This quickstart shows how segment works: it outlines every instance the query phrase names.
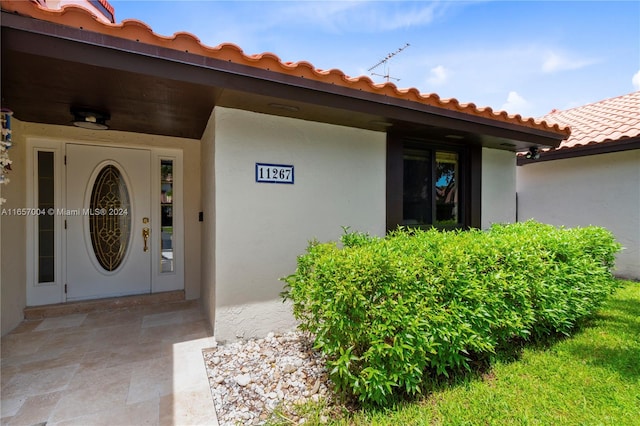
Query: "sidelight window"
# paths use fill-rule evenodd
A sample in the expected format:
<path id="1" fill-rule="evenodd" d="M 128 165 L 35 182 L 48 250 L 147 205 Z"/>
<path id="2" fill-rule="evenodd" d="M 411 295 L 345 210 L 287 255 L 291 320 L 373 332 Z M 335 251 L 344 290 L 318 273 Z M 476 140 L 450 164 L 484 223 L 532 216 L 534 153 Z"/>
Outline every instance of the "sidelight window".
<path id="1" fill-rule="evenodd" d="M 174 272 L 175 268 L 174 253 L 174 244 L 173 240 L 174 232 L 174 167 L 173 160 L 161 160 L 161 230 L 161 263 L 161 272 Z"/>
<path id="2" fill-rule="evenodd" d="M 50 283 L 55 281 L 55 243 L 54 210 L 55 206 L 54 157 L 54 152 L 46 151 L 37 151 L 37 206 L 39 211 L 45 212 L 45 214 L 39 214 L 37 218 L 37 245 L 38 283 Z"/>

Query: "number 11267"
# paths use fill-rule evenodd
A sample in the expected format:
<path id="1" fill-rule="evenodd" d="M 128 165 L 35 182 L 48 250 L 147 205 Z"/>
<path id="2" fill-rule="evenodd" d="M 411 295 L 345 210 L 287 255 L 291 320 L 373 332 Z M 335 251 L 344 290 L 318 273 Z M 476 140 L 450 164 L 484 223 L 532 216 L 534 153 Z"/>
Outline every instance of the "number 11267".
<path id="1" fill-rule="evenodd" d="M 256 163 L 256 167 L 255 171 L 256 175 L 256 182 L 269 183 L 275 183 L 294 184 L 294 165 L 281 165 L 260 163 Z"/>

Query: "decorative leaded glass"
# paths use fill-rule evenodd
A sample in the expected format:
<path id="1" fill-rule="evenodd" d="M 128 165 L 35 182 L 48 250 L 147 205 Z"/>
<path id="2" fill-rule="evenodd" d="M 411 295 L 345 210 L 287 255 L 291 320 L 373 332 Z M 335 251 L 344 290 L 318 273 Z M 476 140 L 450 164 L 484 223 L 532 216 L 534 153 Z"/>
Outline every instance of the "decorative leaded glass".
<path id="1" fill-rule="evenodd" d="M 90 232 L 93 249 L 96 257 L 101 266 L 108 271 L 113 271 L 121 264 L 127 251 L 131 227 L 130 215 L 117 213 L 124 211 L 130 211 L 130 202 L 128 190 L 120 172 L 114 165 L 107 165 L 98 173 L 92 190 L 90 204 Z"/>

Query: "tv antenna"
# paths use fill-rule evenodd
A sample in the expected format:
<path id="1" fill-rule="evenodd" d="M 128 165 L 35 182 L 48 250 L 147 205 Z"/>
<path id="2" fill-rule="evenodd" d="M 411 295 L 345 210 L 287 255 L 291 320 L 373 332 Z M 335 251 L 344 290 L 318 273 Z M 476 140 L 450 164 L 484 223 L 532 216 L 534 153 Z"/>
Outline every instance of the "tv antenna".
<path id="1" fill-rule="evenodd" d="M 390 79 L 397 81 L 401 81 L 399 78 L 395 78 L 390 76 L 388 66 L 388 61 L 395 56 L 400 53 L 411 45 L 408 43 L 404 43 L 406 44 L 394 52 L 387 54 L 388 55 L 367 70 L 373 75 L 385 78 L 388 83 Z M 384 66 L 384 74 L 380 74 L 371 72 L 383 64 Z"/>

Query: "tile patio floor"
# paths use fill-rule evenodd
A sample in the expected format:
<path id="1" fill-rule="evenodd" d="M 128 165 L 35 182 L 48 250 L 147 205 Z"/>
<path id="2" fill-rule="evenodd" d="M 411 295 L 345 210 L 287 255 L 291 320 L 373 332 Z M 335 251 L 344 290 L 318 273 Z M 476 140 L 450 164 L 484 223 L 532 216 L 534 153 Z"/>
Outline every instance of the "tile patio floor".
<path id="1" fill-rule="evenodd" d="M 214 346 L 203 315 L 196 302 L 180 302 L 107 311 L 77 314 L 24 322 L 1 340 L 1 420 L 1 425 L 110 425 L 218 425 L 201 349 Z"/>

